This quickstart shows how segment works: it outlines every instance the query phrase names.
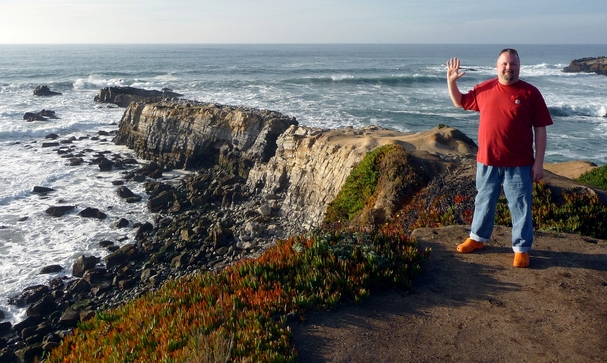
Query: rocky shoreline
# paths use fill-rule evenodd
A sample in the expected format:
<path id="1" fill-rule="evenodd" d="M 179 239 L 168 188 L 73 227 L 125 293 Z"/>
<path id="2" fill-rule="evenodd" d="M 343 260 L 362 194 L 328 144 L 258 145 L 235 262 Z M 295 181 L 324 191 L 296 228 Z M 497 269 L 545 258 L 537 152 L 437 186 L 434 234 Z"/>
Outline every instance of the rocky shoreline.
<path id="1" fill-rule="evenodd" d="M 118 155 L 110 155 L 99 152 L 91 162 L 101 168 L 122 169 L 123 179 L 145 183 L 147 207 L 155 215 L 154 222 L 134 225 L 137 231 L 134 241 L 100 242 L 108 251 L 107 256 L 81 256 L 75 261 L 71 277 L 51 279 L 47 285 L 32 286 L 10 300 L 12 304 L 27 307 L 27 318 L 14 325 L 0 320 L 0 363 L 30 362 L 59 344 L 62 338 L 81 322 L 100 311 L 118 306 L 145 293 L 152 292 L 168 280 L 197 271 L 216 271 L 240 259 L 257 256 L 277 240 L 320 226 L 326 207 L 335 197 L 352 169 L 370 150 L 385 144 L 398 144 L 408 151 L 430 180 L 448 170 L 456 175 L 462 164 L 468 170 L 476 152 L 475 143 L 458 130 L 442 125 L 423 133 L 408 134 L 372 126 L 361 129 L 346 128 L 338 130 L 316 129 L 299 126 L 295 119 L 277 112 L 180 100 L 132 102 L 125 111 L 117 130 L 105 135 L 114 137 L 114 143 L 126 145 L 150 163 L 142 166 Z M 116 193 L 127 202 L 140 203 L 144 198 L 133 193 L 119 181 L 115 181 Z M 163 173 L 170 168 L 188 168 L 192 173 L 177 181 L 161 181 Z M 58 142 L 52 146 L 69 160 L 84 161 L 73 146 L 63 146 Z M 379 202 L 374 208 L 378 215 L 389 218 L 392 210 Z M 91 218 L 101 218 L 99 214 L 91 210 Z"/>

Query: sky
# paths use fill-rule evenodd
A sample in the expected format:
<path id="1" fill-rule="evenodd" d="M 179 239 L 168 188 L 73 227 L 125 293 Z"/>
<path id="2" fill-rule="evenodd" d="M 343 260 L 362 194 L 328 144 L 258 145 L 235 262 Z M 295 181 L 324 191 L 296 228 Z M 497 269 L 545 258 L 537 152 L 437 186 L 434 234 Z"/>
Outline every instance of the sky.
<path id="1" fill-rule="evenodd" d="M 0 44 L 143 43 L 384 43 L 479 44 L 607 44 L 607 0 L 365 0 L 114 0 L 0 0 Z"/>

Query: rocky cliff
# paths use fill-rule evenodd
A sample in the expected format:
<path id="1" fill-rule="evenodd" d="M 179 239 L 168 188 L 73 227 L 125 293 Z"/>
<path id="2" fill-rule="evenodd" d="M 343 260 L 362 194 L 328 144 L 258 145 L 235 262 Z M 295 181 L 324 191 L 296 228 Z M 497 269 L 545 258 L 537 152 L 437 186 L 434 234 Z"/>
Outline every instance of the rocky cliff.
<path id="1" fill-rule="evenodd" d="M 131 103 L 120 120 L 119 131 L 113 142 L 133 148 L 140 157 L 154 161 L 166 168 L 182 168 L 186 169 L 217 164 L 221 162 L 220 157 L 231 156 L 242 164 L 253 163 L 257 161 L 267 161 L 273 156 L 276 149 L 276 140 L 288 127 L 297 123 L 295 119 L 273 111 L 193 102 L 179 101 L 180 102 Z"/>
<path id="2" fill-rule="evenodd" d="M 281 216 L 288 216 L 289 220 L 304 229 L 320 225 L 328 203 L 334 199 L 352 170 L 370 150 L 386 144 L 398 144 L 419 160 L 418 165 L 430 176 L 444 170 L 449 163 L 449 158 L 473 155 L 477 152 L 474 142 L 458 130 L 447 127 L 438 127 L 420 134 L 409 134 L 372 126 L 361 129 L 346 128 L 337 130 L 319 129 L 299 126 L 293 118 L 272 111 L 198 103 L 183 102 L 134 103 L 129 106 L 121 121 L 115 142 L 133 148 L 141 157 L 155 161 L 167 168 L 188 168 L 221 163 L 247 177 L 246 185 L 250 191 L 278 204 Z"/>
<path id="3" fill-rule="evenodd" d="M 585 72 L 592 73 L 592 72 L 603 75 L 607 75 L 607 57 L 603 56 L 601 57 L 596 57 L 584 58 L 571 61 L 570 65 L 563 69 L 564 72 Z"/>
<path id="4" fill-rule="evenodd" d="M 257 163 L 250 172 L 247 182 L 249 188 L 266 196 L 274 194 L 284 193 L 284 198 L 281 203 L 281 213 L 306 229 L 318 226 L 322 221 L 327 206 L 336 196 L 353 169 L 369 151 L 386 144 L 398 144 L 411 153 L 416 164 L 429 179 L 444 170 L 449 163 L 449 156 L 463 156 L 476 154 L 476 146 L 473 141 L 457 130 L 449 127 L 435 128 L 425 132 L 416 134 L 408 134 L 392 130 L 371 126 L 360 129 L 347 128 L 335 130 L 324 130 L 293 126 L 278 138 L 276 154 L 266 163 Z"/>

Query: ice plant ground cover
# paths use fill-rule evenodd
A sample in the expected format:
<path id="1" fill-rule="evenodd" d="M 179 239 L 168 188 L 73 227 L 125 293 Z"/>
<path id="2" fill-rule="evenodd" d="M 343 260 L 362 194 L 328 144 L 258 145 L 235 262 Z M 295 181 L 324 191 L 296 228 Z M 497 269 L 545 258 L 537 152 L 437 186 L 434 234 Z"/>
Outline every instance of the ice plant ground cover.
<path id="1" fill-rule="evenodd" d="M 329 308 L 344 298 L 358 300 L 367 296 L 370 289 L 389 286 L 408 287 L 431 251 L 420 251 L 408 236 L 394 230 L 380 233 L 352 232 L 336 232 L 311 234 L 282 241 L 259 258 L 242 261 L 217 273 L 202 273 L 169 282 L 157 291 L 114 310 L 99 313 L 92 319 L 81 323 L 48 358 L 48 362 L 174 362 L 230 360 L 240 362 L 285 362 L 294 360 L 296 352 L 290 343 L 290 333 L 286 324 L 289 317 L 296 317 L 309 308 Z M 208 350 L 201 354 L 201 346 Z"/>

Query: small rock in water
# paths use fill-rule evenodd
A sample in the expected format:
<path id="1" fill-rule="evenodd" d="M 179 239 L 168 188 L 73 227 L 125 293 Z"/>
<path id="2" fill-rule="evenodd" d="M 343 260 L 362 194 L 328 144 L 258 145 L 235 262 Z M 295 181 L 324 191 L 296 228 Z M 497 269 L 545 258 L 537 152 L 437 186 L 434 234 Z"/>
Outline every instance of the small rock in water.
<path id="1" fill-rule="evenodd" d="M 48 208 L 47 208 L 45 212 L 47 214 L 54 217 L 60 217 L 67 213 L 75 208 L 75 206 L 52 206 Z"/>
<path id="2" fill-rule="evenodd" d="M 78 213 L 78 216 L 86 218 L 91 218 L 104 219 L 108 216 L 106 214 L 102 212 L 95 208 L 88 207 Z"/>

